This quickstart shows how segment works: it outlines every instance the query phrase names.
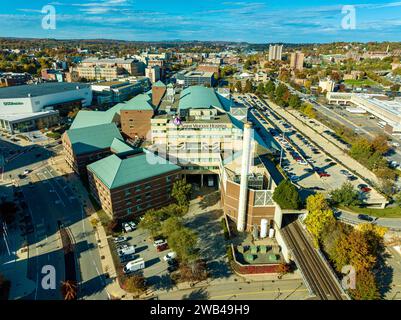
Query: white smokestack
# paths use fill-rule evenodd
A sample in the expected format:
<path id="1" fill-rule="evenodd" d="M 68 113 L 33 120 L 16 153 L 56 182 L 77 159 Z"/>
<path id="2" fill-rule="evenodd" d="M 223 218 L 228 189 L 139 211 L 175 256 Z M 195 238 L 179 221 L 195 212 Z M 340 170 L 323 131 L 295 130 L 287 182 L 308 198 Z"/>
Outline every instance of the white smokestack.
<path id="1" fill-rule="evenodd" d="M 252 139 L 251 140 L 252 127 L 252 123 L 247 122 L 244 126 L 243 142 L 242 159 L 241 169 L 240 190 L 238 211 L 237 228 L 238 231 L 241 232 L 245 231 L 246 227 L 247 198 L 248 192 L 248 178 L 250 162 L 251 145 Z"/>

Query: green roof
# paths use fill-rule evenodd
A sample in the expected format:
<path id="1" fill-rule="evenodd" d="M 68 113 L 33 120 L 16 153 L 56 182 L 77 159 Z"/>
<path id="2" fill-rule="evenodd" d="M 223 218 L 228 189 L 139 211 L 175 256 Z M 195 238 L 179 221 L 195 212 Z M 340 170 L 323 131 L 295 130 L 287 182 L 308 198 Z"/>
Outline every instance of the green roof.
<path id="1" fill-rule="evenodd" d="M 153 84 L 153 86 L 158 87 L 166 87 L 166 86 L 163 82 L 159 80 L 158 82 L 157 80 L 157 82 Z"/>
<path id="2" fill-rule="evenodd" d="M 115 138 L 119 139 L 123 139 L 117 127 L 113 122 L 108 124 L 104 124 L 93 126 L 68 130 L 66 133 L 72 145 L 72 148 L 75 154 L 79 155 L 109 148 L 112 144 Z"/>
<path id="3" fill-rule="evenodd" d="M 180 95 L 179 109 L 199 109 L 206 108 L 217 107 L 222 109 L 222 106 L 214 90 L 214 89 L 201 86 L 192 86 L 183 90 Z"/>
<path id="4" fill-rule="evenodd" d="M 122 159 L 115 154 L 88 165 L 88 169 L 92 172 L 110 189 L 112 189 L 151 178 L 157 176 L 169 173 L 181 169 L 180 167 L 172 163 L 149 152 L 145 151 L 145 153 L 123 159 Z M 153 158 L 148 159 L 148 155 Z"/>
<path id="5" fill-rule="evenodd" d="M 75 129 L 82 128 L 86 127 L 112 123 L 115 119 L 116 115 L 119 115 L 121 109 L 124 104 L 120 103 L 106 111 L 89 111 L 83 110 L 79 111 L 70 128 L 71 129 Z"/>
<path id="6" fill-rule="evenodd" d="M 151 103 L 151 98 L 149 94 L 139 94 L 130 100 L 122 104 L 121 110 L 145 110 L 154 111 L 153 107 Z"/>
<path id="7" fill-rule="evenodd" d="M 117 138 L 114 138 L 113 140 L 110 148 L 113 153 L 120 154 L 124 154 L 129 153 L 133 151 L 133 148 L 131 147 L 121 140 Z"/>

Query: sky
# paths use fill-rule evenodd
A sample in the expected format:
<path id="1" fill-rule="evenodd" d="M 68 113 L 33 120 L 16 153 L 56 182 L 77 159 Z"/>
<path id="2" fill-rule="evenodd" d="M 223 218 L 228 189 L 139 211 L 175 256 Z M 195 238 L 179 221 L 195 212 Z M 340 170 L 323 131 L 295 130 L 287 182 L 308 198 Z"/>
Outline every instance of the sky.
<path id="1" fill-rule="evenodd" d="M 351 0 L 340 1 L 332 0 L 269 0 L 239 1 L 215 0 L 62 0 L 55 1 L 46 0 L 0 0 L 0 37 L 15 37 L 73 39 L 110 39 L 142 41 L 184 40 L 217 41 L 243 41 L 251 43 L 315 43 L 339 41 L 401 41 L 401 1 L 363 0 L 359 1 Z M 55 8 L 56 29 L 43 29 L 42 22 L 46 15 L 41 9 L 48 4 Z M 355 10 L 355 23 L 353 27 L 346 15 L 350 12 L 341 13 L 345 5 L 352 6 Z"/>

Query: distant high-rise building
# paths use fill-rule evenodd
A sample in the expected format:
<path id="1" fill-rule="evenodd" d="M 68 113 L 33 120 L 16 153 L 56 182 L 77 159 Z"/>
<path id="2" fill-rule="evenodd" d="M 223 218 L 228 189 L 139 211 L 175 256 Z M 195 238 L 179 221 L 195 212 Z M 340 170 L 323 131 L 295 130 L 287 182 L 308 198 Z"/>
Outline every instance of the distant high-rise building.
<path id="1" fill-rule="evenodd" d="M 269 48 L 269 61 L 277 60 L 281 60 L 282 58 L 282 53 L 283 45 L 270 45 Z"/>
<path id="2" fill-rule="evenodd" d="M 291 58 L 290 67 L 295 70 L 303 70 L 304 56 L 304 55 L 302 52 L 298 51 L 291 54 Z"/>
<path id="3" fill-rule="evenodd" d="M 145 69 L 145 76 L 149 78 L 151 82 L 151 83 L 155 83 L 161 79 L 161 68 L 157 65 L 153 66 L 150 66 Z"/>

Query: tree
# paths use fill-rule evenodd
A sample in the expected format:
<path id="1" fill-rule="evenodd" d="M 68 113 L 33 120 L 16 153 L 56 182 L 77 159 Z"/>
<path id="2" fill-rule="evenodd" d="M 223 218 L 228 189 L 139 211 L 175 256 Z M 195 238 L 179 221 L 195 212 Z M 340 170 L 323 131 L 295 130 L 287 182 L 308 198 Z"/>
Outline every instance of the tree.
<path id="1" fill-rule="evenodd" d="M 351 206 L 359 204 L 359 196 L 358 192 L 350 182 L 345 182 L 340 188 L 330 191 L 331 201 L 335 204 L 339 205 L 338 204 L 346 206 Z"/>
<path id="2" fill-rule="evenodd" d="M 160 214 L 155 210 L 153 209 L 146 212 L 139 224 L 139 227 L 148 230 L 153 237 L 159 235 L 161 226 L 161 218 Z"/>
<path id="3" fill-rule="evenodd" d="M 64 298 L 64 300 L 76 300 L 77 296 L 77 286 L 76 282 L 71 280 L 67 280 L 67 281 L 62 282 L 61 291 Z"/>
<path id="4" fill-rule="evenodd" d="M 277 273 L 279 274 L 278 278 L 281 279 L 284 275 L 288 274 L 291 270 L 291 268 L 289 264 L 282 262 L 284 263 L 280 263 L 277 268 Z"/>
<path id="5" fill-rule="evenodd" d="M 371 253 L 369 244 L 363 233 L 356 229 L 354 229 L 347 235 L 343 235 L 340 237 L 330 258 L 334 263 L 337 271 L 341 272 L 342 268 L 346 265 L 350 265 L 354 267 L 356 271 L 365 270 L 370 270 L 374 265 L 376 261 L 376 257 Z"/>
<path id="6" fill-rule="evenodd" d="M 300 108 L 302 103 L 301 100 L 298 95 L 291 95 L 290 99 L 289 100 L 289 107 L 294 108 L 292 109 L 296 109 Z"/>
<path id="7" fill-rule="evenodd" d="M 394 196 L 394 200 L 396 204 L 400 207 L 401 207 L 401 192 L 398 193 Z"/>
<path id="8" fill-rule="evenodd" d="M 172 192 L 172 196 L 174 197 L 180 207 L 188 207 L 189 203 L 189 196 L 191 192 L 192 186 L 186 182 L 186 179 L 182 179 L 176 181 L 173 186 Z"/>
<path id="9" fill-rule="evenodd" d="M 266 83 L 265 87 L 265 91 L 271 99 L 273 96 L 276 88 L 274 82 L 271 80 L 270 80 Z"/>
<path id="10" fill-rule="evenodd" d="M 202 281 L 206 280 L 208 275 L 207 273 L 206 264 L 204 260 L 197 260 L 187 263 L 181 263 L 179 268 L 180 274 L 180 280 L 183 281 Z"/>
<path id="11" fill-rule="evenodd" d="M 171 248 L 176 252 L 180 260 L 185 263 L 194 260 L 196 257 L 195 249 L 198 239 L 195 233 L 191 230 L 187 228 L 183 227 L 179 229 L 168 235 L 168 243 Z"/>
<path id="12" fill-rule="evenodd" d="M 265 93 L 265 87 L 263 83 L 262 82 L 258 84 L 256 91 L 257 94 L 262 95 Z"/>
<path id="13" fill-rule="evenodd" d="M 387 232 L 387 228 L 377 225 L 375 225 L 371 223 L 362 223 L 364 224 L 360 224 L 355 228 L 358 230 L 362 233 L 366 240 L 369 246 L 369 250 L 374 256 L 378 256 L 380 254 L 384 251 L 384 236 Z"/>
<path id="14" fill-rule="evenodd" d="M 381 297 L 377 286 L 375 277 L 371 270 L 361 270 L 356 273 L 355 289 L 350 289 L 348 290 L 351 297 L 355 300 L 377 300 Z"/>
<path id="15" fill-rule="evenodd" d="M 139 295 L 146 291 L 146 284 L 144 276 L 141 274 L 133 274 L 126 279 L 123 285 L 124 288 L 127 292 Z"/>
<path id="16" fill-rule="evenodd" d="M 178 230 L 182 229 L 183 226 L 179 218 L 174 216 L 172 216 L 163 222 L 162 227 L 162 232 L 165 237 L 167 237 L 171 234 Z"/>
<path id="17" fill-rule="evenodd" d="M 376 151 L 383 155 L 389 151 L 390 147 L 388 143 L 388 139 L 386 136 L 382 135 L 379 135 L 375 137 L 371 144 L 372 148 Z"/>
<path id="18" fill-rule="evenodd" d="M 307 217 L 305 219 L 305 224 L 311 234 L 312 234 L 315 246 L 318 246 L 321 239 L 322 232 L 328 225 L 336 223 L 333 212 L 330 208 L 323 194 L 319 193 L 318 194 L 309 196 L 307 199 L 307 203 L 306 207 L 308 211 Z"/>
<path id="19" fill-rule="evenodd" d="M 235 88 L 236 92 L 241 93 L 243 92 L 242 85 L 241 81 L 237 81 L 235 85 Z"/>
<path id="20" fill-rule="evenodd" d="M 300 196 L 297 189 L 289 180 L 285 179 L 278 185 L 274 191 L 273 196 L 273 200 L 283 209 L 298 209 L 301 207 L 302 203 Z"/>
<path id="21" fill-rule="evenodd" d="M 243 92 L 248 93 L 252 93 L 254 91 L 252 83 L 249 79 L 247 80 L 246 81 L 245 86 L 243 90 Z"/>
<path id="22" fill-rule="evenodd" d="M 305 104 L 302 104 L 300 109 L 303 114 L 304 114 L 310 118 L 316 118 L 316 113 L 313 106 L 312 105 L 308 103 L 303 103 Z"/>

